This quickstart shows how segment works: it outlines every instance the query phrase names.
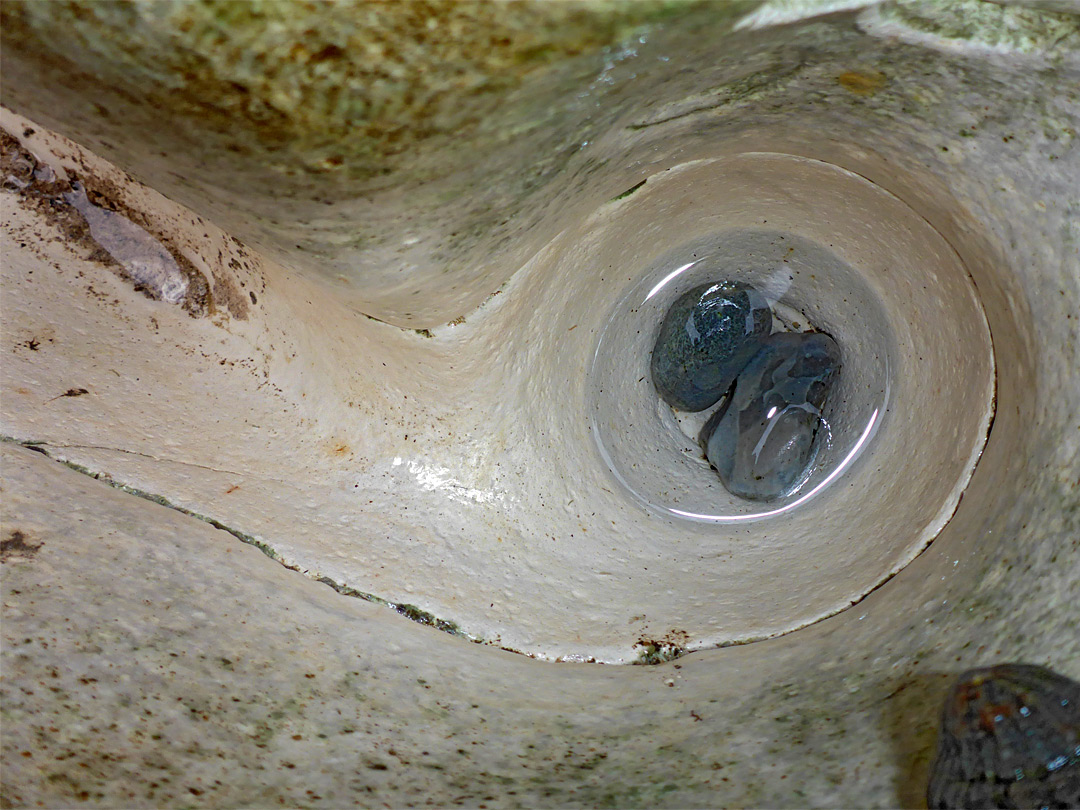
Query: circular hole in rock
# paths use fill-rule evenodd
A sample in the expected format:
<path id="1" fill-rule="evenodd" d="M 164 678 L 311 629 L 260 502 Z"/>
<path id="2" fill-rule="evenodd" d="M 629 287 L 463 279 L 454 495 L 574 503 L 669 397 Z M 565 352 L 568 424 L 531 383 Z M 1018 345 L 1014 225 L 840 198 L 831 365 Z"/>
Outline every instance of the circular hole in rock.
<path id="1" fill-rule="evenodd" d="M 886 413 L 890 387 L 890 370 L 897 365 L 895 343 L 883 303 L 863 275 L 829 248 L 805 236 L 773 230 L 764 222 L 761 227 L 726 230 L 678 247 L 648 269 L 612 313 L 599 345 L 592 373 L 595 436 L 614 475 L 627 490 L 652 509 L 686 519 L 716 522 L 740 521 L 781 513 L 809 501 L 835 482 L 868 445 Z M 842 368 L 826 402 L 811 464 L 795 489 L 763 504 L 728 493 L 708 464 L 698 438 L 708 418 L 725 404 L 724 399 L 699 412 L 674 409 L 657 394 L 648 366 L 661 323 L 675 301 L 687 292 L 710 282 L 737 281 L 761 291 L 773 312 L 773 332 L 825 332 L 840 344 Z"/>
<path id="2" fill-rule="evenodd" d="M 608 294 L 614 304 L 602 318 L 584 395 L 597 461 L 628 509 L 644 507 L 654 518 L 651 547 L 659 559 L 669 558 L 687 584 L 701 581 L 723 605 L 723 615 L 701 620 L 714 631 L 699 635 L 702 644 L 759 638 L 793 630 L 849 606 L 912 560 L 939 532 L 953 514 L 986 441 L 994 403 L 994 366 L 990 334 L 976 288 L 959 255 L 927 221 L 901 200 L 857 174 L 820 160 L 770 153 L 747 153 L 682 165 L 659 176 L 608 218 L 598 254 L 606 269 L 622 259 L 637 259 Z M 650 356 L 665 314 L 679 295 L 705 282 L 744 282 L 759 288 L 769 301 L 779 330 L 826 332 L 840 344 L 843 367 L 823 414 L 829 428 L 803 483 L 775 501 L 753 501 L 730 494 L 706 459 L 697 435 L 710 412 L 679 413 L 659 397 L 650 376 Z M 708 604 L 710 596 L 683 590 L 687 605 Z"/>

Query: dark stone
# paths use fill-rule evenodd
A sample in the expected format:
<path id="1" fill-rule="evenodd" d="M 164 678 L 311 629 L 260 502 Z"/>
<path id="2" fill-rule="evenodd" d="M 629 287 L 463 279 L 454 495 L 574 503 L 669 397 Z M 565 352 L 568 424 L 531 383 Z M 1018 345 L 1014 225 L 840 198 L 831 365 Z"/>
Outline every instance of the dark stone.
<path id="1" fill-rule="evenodd" d="M 765 339 L 759 351 L 737 377 L 733 393 L 704 426 L 700 438 L 709 460 L 730 492 L 744 498 L 763 501 L 775 499 L 787 493 L 801 481 L 814 455 L 814 444 L 821 422 L 821 412 L 840 367 L 840 351 L 834 340 L 823 333 L 778 333 Z"/>
<path id="2" fill-rule="evenodd" d="M 771 333 L 772 315 L 766 300 L 756 289 L 741 283 L 715 282 L 696 287 L 680 296 L 668 310 L 655 343 L 651 360 L 651 375 L 656 390 L 667 403 L 682 411 L 700 411 L 714 404 L 730 387 L 736 376 L 756 352 L 761 339 Z"/>
<path id="3" fill-rule="evenodd" d="M 932 767 L 927 796 L 928 808 L 1080 808 L 1080 684 L 1039 665 L 1003 664 L 964 672 L 953 686 L 945 702 L 936 758 Z"/>

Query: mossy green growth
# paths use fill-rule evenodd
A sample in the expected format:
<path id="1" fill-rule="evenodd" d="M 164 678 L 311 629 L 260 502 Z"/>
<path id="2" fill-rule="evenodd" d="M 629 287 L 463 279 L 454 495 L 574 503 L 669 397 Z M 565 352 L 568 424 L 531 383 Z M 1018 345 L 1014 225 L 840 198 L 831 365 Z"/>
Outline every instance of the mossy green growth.
<path id="1" fill-rule="evenodd" d="M 646 184 L 647 178 L 642 180 L 620 194 L 611 199 L 612 202 L 624 199 L 624 198 L 628 197 Z"/>
<path id="2" fill-rule="evenodd" d="M 456 635 L 463 635 L 456 622 L 440 619 L 412 604 L 398 604 L 393 606 L 397 612 L 413 621 L 433 627 L 442 631 Z"/>
<path id="3" fill-rule="evenodd" d="M 929 34 L 947 42 L 959 45 L 965 43 L 1002 52 L 1040 53 L 1051 57 L 1076 51 L 1080 46 L 1080 17 L 1068 13 L 1008 6 L 982 0 L 902 0 L 882 7 L 880 13 L 883 18 L 924 34 Z"/>
<path id="4" fill-rule="evenodd" d="M 648 25 L 686 12 L 697 4 L 672 0 L 592 0 L 500 3 L 453 0 L 381 3 L 364 2 L 304 3 L 269 0 L 132 3 L 77 2 L 49 4 L 13 0 L 2 5 L 6 43 L 35 43 L 39 48 L 62 42 L 64 57 L 116 87 L 151 98 L 165 116 L 177 113 L 231 129 L 247 149 L 258 143 L 297 156 L 308 171 L 331 174 L 365 171 L 375 175 L 392 159 L 434 135 L 454 135 L 470 129 L 498 106 L 498 100 L 533 76 L 577 57 L 599 57 Z"/>
<path id="5" fill-rule="evenodd" d="M 684 655 L 686 651 L 682 648 L 670 643 L 649 641 L 634 646 L 640 646 L 637 660 L 632 663 L 639 665 L 652 665 L 670 662 Z"/>

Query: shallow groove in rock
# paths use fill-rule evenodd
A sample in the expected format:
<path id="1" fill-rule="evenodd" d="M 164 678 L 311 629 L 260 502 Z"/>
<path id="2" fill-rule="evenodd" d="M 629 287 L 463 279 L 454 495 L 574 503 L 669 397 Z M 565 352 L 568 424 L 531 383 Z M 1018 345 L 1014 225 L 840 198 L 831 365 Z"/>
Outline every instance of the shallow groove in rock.
<path id="1" fill-rule="evenodd" d="M 101 482 L 111 487 L 204 522 L 231 535 L 240 541 L 258 549 L 265 555 L 289 570 L 294 571 L 332 588 L 340 594 L 387 607 L 410 620 L 475 643 L 485 643 L 483 639 L 464 632 L 455 622 L 439 618 L 413 604 L 393 602 L 338 582 L 329 577 L 305 570 L 285 560 L 268 544 L 250 535 L 214 519 L 173 503 L 166 498 L 117 481 L 107 474 L 97 472 L 83 465 L 53 456 L 48 451 L 49 443 L 38 440 L 22 440 L 7 436 L 0 436 L 0 441 L 17 445 L 41 454 L 53 461 Z M 503 647 L 508 652 L 519 652 Z"/>

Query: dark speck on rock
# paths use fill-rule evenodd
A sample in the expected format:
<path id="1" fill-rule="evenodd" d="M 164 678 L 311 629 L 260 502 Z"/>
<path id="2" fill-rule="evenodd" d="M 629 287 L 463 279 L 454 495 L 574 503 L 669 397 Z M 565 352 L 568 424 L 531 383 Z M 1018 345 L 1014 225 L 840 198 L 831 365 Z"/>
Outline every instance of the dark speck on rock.
<path id="1" fill-rule="evenodd" d="M 0 542 L 0 561 L 7 562 L 14 559 L 30 560 L 44 544 L 29 542 L 24 532 L 20 530 L 12 530 L 7 538 Z"/>

